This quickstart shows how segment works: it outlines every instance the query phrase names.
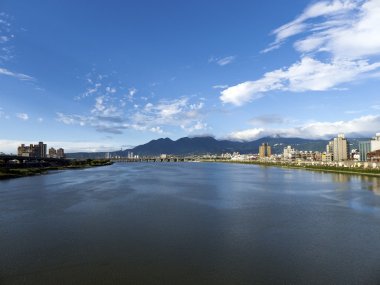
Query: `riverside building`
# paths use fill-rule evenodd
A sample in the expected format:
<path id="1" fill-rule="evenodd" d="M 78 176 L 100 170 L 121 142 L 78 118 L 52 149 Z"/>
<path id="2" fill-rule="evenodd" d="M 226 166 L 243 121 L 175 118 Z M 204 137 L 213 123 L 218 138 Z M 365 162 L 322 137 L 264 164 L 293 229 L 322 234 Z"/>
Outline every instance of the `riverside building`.
<path id="1" fill-rule="evenodd" d="M 28 146 L 24 145 L 26 144 L 21 144 L 21 146 L 19 146 L 17 150 L 18 156 L 30 157 L 43 158 L 47 157 L 47 145 L 42 142 L 37 143 L 39 144 L 31 144 Z"/>
<path id="2" fill-rule="evenodd" d="M 46 157 L 55 158 L 64 158 L 65 156 L 63 147 L 56 150 L 54 148 L 50 148 L 47 154 L 47 144 L 42 143 L 44 142 L 40 142 L 37 144 L 31 144 L 28 146 L 24 144 L 22 144 L 17 148 L 17 152 L 18 156 L 28 157 L 35 158 L 48 158 Z"/>
<path id="3" fill-rule="evenodd" d="M 334 138 L 333 141 L 333 153 L 334 157 L 333 159 L 338 162 L 340 161 L 344 161 L 348 160 L 349 156 L 349 145 L 347 139 L 346 139 L 344 134 L 338 134 L 338 137 Z"/>
<path id="4" fill-rule="evenodd" d="M 371 146 L 371 152 L 373 152 L 377 150 L 380 150 L 380 133 L 376 133 L 375 137 L 372 138 L 370 142 Z"/>
<path id="5" fill-rule="evenodd" d="M 270 157 L 271 155 L 271 146 L 267 143 L 262 143 L 262 144 L 259 148 L 259 157 L 261 158 Z"/>
<path id="6" fill-rule="evenodd" d="M 369 141 L 361 141 L 360 140 L 359 145 L 360 161 L 364 161 L 363 162 L 367 161 L 367 154 L 371 152 L 371 142 Z"/>

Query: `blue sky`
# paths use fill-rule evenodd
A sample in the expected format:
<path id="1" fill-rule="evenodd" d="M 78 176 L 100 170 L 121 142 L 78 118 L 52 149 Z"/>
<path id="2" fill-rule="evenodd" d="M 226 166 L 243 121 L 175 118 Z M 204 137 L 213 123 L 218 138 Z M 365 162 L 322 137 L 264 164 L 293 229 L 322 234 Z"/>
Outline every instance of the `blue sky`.
<path id="1" fill-rule="evenodd" d="M 380 0 L 357 1 L 343 0 L 319 1 L 292 1 L 292 6 L 284 1 L 147 1 L 99 1 L 60 1 L 56 0 L 24 1 L 1 0 L 0 8 L 0 152 L 15 152 L 19 143 L 34 143 L 42 140 L 55 147 L 63 147 L 68 151 L 108 151 L 137 145 L 161 137 L 176 139 L 185 136 L 209 135 L 237 140 L 251 140 L 270 135 L 289 137 L 329 138 L 340 132 L 353 136 L 371 136 L 380 131 L 380 28 Z"/>

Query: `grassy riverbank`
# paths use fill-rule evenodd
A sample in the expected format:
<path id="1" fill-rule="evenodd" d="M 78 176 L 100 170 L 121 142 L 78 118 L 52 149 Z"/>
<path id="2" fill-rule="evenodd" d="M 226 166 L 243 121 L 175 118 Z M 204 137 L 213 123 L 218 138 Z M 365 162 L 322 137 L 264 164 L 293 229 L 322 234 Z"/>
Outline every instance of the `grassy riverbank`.
<path id="1" fill-rule="evenodd" d="M 328 172 L 333 173 L 353 174 L 358 175 L 362 175 L 378 177 L 380 178 L 380 169 L 359 168 L 339 167 L 332 166 L 312 165 L 298 165 L 287 163 L 259 162 L 261 161 L 242 161 L 220 160 L 212 160 L 212 162 L 231 163 L 244 164 L 248 164 L 257 165 L 265 167 L 277 167 L 291 169 L 300 169 L 312 171 Z"/>
<path id="2" fill-rule="evenodd" d="M 106 160 L 100 160 L 86 159 L 88 160 L 72 161 L 68 165 L 64 166 L 56 166 L 40 167 L 10 168 L 0 167 L 0 180 L 4 179 L 17 178 L 36 175 L 46 174 L 50 171 L 62 170 L 69 169 L 81 169 L 95 167 L 112 165 L 113 162 Z"/>

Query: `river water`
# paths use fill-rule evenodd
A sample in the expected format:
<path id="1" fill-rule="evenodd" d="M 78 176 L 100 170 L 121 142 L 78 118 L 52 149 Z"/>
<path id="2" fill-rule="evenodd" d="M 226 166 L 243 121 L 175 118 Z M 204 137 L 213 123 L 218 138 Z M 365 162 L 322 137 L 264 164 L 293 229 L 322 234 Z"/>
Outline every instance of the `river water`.
<path id="1" fill-rule="evenodd" d="M 130 163 L 80 170 L 67 170 L 40 176 L 28 177 L 0 182 L 0 284 L 380 284 L 380 178 L 374 178 L 250 165 L 206 163 Z"/>

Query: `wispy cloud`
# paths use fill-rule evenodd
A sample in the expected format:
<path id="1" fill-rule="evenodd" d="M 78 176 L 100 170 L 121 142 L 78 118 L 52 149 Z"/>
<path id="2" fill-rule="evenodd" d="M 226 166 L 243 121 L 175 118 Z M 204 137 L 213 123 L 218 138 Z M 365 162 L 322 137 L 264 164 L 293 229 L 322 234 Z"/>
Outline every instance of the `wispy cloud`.
<path id="1" fill-rule="evenodd" d="M 283 124 L 289 122 L 289 119 L 284 118 L 275 114 L 267 114 L 269 115 L 265 115 L 257 116 L 253 118 L 249 121 L 250 124 L 255 125 L 266 125 L 279 124 Z"/>
<path id="2" fill-rule="evenodd" d="M 380 2 L 376 0 L 358 1 L 332 0 L 328 1 L 319 1 L 310 6 L 298 17 L 293 21 L 274 30 L 275 40 L 264 52 L 279 48 L 283 42 L 297 35 L 297 39 L 294 43 L 295 50 L 300 53 L 300 60 L 287 67 L 265 73 L 261 79 L 244 82 L 226 89 L 221 92 L 220 98 L 222 102 L 237 105 L 242 105 L 253 100 L 260 98 L 267 92 L 275 90 L 298 92 L 311 91 L 323 91 L 333 89 L 345 84 L 371 77 L 379 72 L 380 64 L 376 57 L 380 55 L 380 16 Z"/>
<path id="3" fill-rule="evenodd" d="M 236 56 L 227 56 L 222 58 L 214 57 L 210 57 L 208 61 L 210 62 L 208 63 L 215 63 L 219 65 L 220 66 L 224 66 L 230 64 L 234 62 L 236 58 Z"/>
<path id="4" fill-rule="evenodd" d="M 214 89 L 225 89 L 229 87 L 228 85 L 215 85 L 211 87 Z"/>
<path id="5" fill-rule="evenodd" d="M 29 120 L 29 115 L 26 113 L 17 113 L 16 116 L 18 118 L 21 120 L 25 121 Z"/>
<path id="6" fill-rule="evenodd" d="M 36 80 L 32 77 L 28 75 L 21 73 L 16 73 L 4 68 L 0 68 L 0 75 L 4 75 L 16 78 L 17 79 L 24 81 L 34 81 Z"/>
<path id="7" fill-rule="evenodd" d="M 0 64 L 3 65 L 8 61 L 13 58 L 12 49 L 13 49 L 10 44 L 11 40 L 15 37 L 11 30 L 10 16 L 4 13 L 0 13 Z M 22 73 L 16 72 L 10 70 L 5 67 L 0 67 L 0 75 L 3 75 L 15 78 L 24 81 L 36 81 L 33 77 Z"/>
<path id="8" fill-rule="evenodd" d="M 12 39 L 14 38 L 14 36 L 11 31 L 11 26 L 10 19 L 9 15 L 8 15 L 4 13 L 0 13 L 0 64 L 11 59 L 13 57 L 12 54 L 12 48 L 10 44 L 9 44 Z"/>
<path id="9" fill-rule="evenodd" d="M 294 137 L 319 139 L 329 139 L 339 133 L 344 133 L 348 136 L 358 136 L 369 137 L 380 130 L 380 115 L 368 115 L 346 121 L 324 122 L 313 122 L 290 128 L 277 129 L 263 128 L 254 128 L 233 132 L 227 136 L 230 137 L 228 138 L 240 141 L 248 141 L 257 139 L 262 137 L 269 136 Z"/>
<path id="10" fill-rule="evenodd" d="M 310 31 L 317 32 L 313 35 L 319 35 L 330 28 L 334 29 L 338 27 L 347 27 L 350 23 L 348 16 L 352 14 L 358 7 L 362 1 L 344 0 L 331 0 L 329 1 L 318 1 L 306 8 L 301 15 L 294 20 L 274 30 L 272 33 L 275 37 L 275 41 L 266 49 L 262 52 L 267 52 L 279 48 L 284 41 L 293 36 Z M 314 46 L 323 39 L 317 36 L 308 42 L 308 45 Z M 326 20 L 325 21 L 313 23 L 309 21 L 322 17 Z"/>

